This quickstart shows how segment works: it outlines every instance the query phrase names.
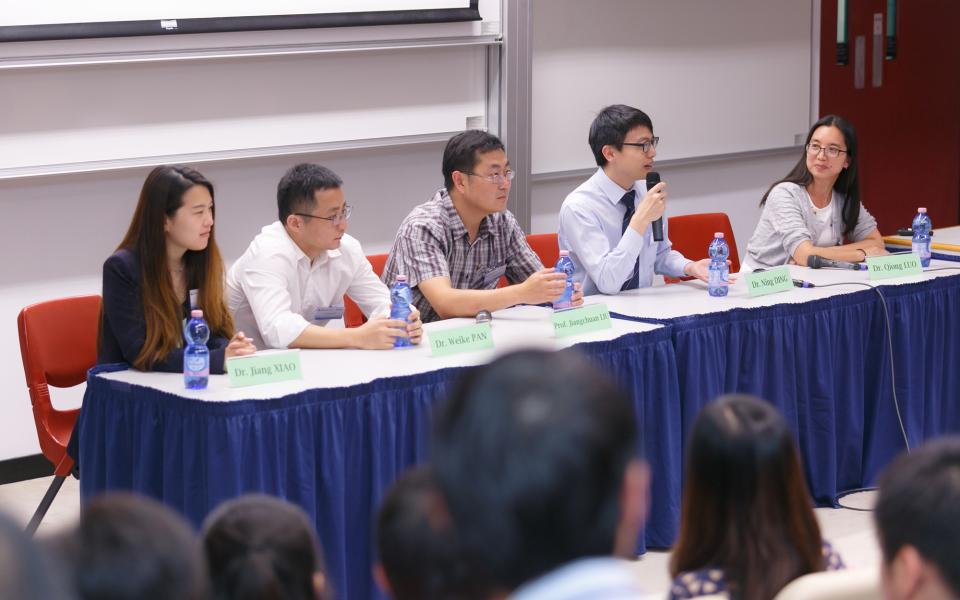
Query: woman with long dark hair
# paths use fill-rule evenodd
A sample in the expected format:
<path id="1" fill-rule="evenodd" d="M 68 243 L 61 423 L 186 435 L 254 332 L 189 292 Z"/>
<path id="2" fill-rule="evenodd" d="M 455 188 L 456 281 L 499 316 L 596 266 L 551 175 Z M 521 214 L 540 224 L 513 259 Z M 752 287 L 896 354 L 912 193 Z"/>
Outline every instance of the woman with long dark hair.
<path id="1" fill-rule="evenodd" d="M 115 253 L 105 261 L 103 268 L 103 303 L 97 364 L 125 362 L 140 370 L 178 372 L 183 370 L 183 323 L 192 308 L 202 309 L 211 332 L 210 341 L 210 373 L 224 373 L 224 358 L 256 352 L 254 346 L 241 332 L 234 335 L 234 325 L 224 300 L 224 265 L 214 238 L 214 196 L 212 183 L 188 166 L 164 166 L 154 168 L 145 180 L 134 215 L 127 232 Z"/>
<path id="2" fill-rule="evenodd" d="M 806 265 L 809 256 L 815 255 L 834 260 L 861 262 L 868 256 L 886 254 L 876 221 L 864 207 L 860 199 L 857 166 L 858 151 L 856 135 L 851 124 L 840 116 L 828 115 L 813 124 L 807 136 L 803 155 L 790 173 L 765 192 L 760 204 L 763 210 L 760 220 L 749 242 L 745 261 L 747 269 L 778 266 L 791 263 Z"/>
<path id="3" fill-rule="evenodd" d="M 812 572 L 844 568 L 841 559 L 821 537 L 792 435 L 780 414 L 768 403 L 750 396 L 731 395 L 722 397 L 702 410 L 694 423 L 688 444 L 679 536 L 671 558 L 670 571 L 673 581 L 669 598 L 689 598 L 726 592 L 734 599 L 761 600 L 773 598 L 780 589 L 795 578 Z"/>

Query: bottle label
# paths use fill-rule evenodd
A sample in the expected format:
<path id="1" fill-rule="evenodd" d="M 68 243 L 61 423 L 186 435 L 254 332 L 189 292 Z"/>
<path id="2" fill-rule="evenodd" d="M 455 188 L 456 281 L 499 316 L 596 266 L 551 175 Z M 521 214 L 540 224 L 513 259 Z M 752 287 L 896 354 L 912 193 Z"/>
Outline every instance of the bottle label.
<path id="1" fill-rule="evenodd" d="M 209 370 L 208 355 L 199 355 L 197 356 L 189 356 L 185 357 L 185 372 L 192 375 L 209 375 Z"/>

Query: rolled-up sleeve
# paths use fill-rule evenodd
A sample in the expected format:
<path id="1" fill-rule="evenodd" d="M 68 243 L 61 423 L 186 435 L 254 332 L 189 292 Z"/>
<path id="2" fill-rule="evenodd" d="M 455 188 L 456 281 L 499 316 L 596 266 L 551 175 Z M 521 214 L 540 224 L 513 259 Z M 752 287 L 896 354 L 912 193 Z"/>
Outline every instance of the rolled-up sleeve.
<path id="1" fill-rule="evenodd" d="M 771 211 L 772 217 L 771 221 L 775 232 L 780 238 L 780 243 L 788 258 L 792 258 L 797 248 L 805 241 L 812 241 L 811 235 L 805 221 L 800 203 L 801 199 L 784 186 L 776 186 L 769 194 L 764 210 Z"/>
<path id="2" fill-rule="evenodd" d="M 624 283 L 632 274 L 642 248 L 643 236 L 629 226 L 617 244 L 611 248 L 610 244 L 596 216 L 589 211 L 573 204 L 564 203 L 560 212 L 560 235 L 580 262 L 585 272 L 594 282 L 598 290 L 604 294 L 618 294 Z"/>
<path id="3" fill-rule="evenodd" d="M 858 220 L 856 225 L 850 237 L 851 242 L 860 241 L 877 228 L 877 221 L 861 202 Z"/>
<path id="4" fill-rule="evenodd" d="M 265 343 L 271 348 L 287 348 L 310 324 L 304 317 L 291 309 L 292 303 L 285 274 L 292 267 L 281 263 L 281 259 L 274 257 L 249 262 L 238 274 L 238 282 L 250 305 L 255 321 Z"/>

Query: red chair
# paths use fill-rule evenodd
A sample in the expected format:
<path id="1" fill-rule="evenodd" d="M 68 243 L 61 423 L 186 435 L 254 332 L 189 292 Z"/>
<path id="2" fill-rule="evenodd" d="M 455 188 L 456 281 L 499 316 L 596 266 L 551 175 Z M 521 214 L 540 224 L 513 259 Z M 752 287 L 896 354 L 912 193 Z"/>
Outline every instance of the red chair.
<path id="1" fill-rule="evenodd" d="M 32 305 L 22 309 L 17 319 L 23 367 L 42 453 L 54 466 L 55 477 L 27 527 L 28 535 L 35 531 L 73 467 L 73 461 L 65 452 L 80 409 L 58 410 L 52 406 L 48 386 L 64 388 L 74 386 L 86 381 L 87 371 L 96 364 L 101 296 L 92 295 L 53 300 Z"/>
<path id="2" fill-rule="evenodd" d="M 668 234 L 673 247 L 687 258 L 693 260 L 708 258 L 707 249 L 714 236 L 714 232 L 723 232 L 730 250 L 731 272 L 736 274 L 740 269 L 740 263 L 735 238 L 729 218 L 725 213 L 703 213 L 668 217 Z M 681 280 L 665 277 L 666 283 L 675 283 Z M 689 277 L 683 279 L 693 279 Z"/>
<path id="3" fill-rule="evenodd" d="M 538 256 L 545 267 L 553 267 L 559 258 L 558 234 L 554 233 L 547 234 L 530 234 L 526 236 L 527 241 L 533 250 Z"/>
<path id="4" fill-rule="evenodd" d="M 344 318 L 345 326 L 349 328 L 357 327 L 365 323 L 366 319 L 358 305 L 351 300 L 348 296 L 344 296 Z M 381 254 L 369 255 L 365 258 L 370 262 L 374 272 L 379 276 L 382 276 L 388 256 L 387 253 Z"/>

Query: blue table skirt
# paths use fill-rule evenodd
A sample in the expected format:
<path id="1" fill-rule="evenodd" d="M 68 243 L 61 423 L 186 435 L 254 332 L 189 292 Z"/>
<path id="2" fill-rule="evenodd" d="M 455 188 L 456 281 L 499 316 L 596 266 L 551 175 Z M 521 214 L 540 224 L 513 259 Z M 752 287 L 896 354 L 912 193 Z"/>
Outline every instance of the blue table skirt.
<path id="1" fill-rule="evenodd" d="M 277 399 L 228 402 L 199 402 L 152 389 L 95 377 L 97 373 L 125 368 L 117 365 L 92 369 L 74 439 L 79 452 L 82 500 L 108 490 L 133 490 L 158 499 L 184 514 L 196 527 L 219 502 L 254 490 L 283 497 L 303 507 L 315 522 L 325 552 L 329 573 L 340 598 L 380 598 L 372 579 L 372 518 L 387 487 L 406 467 L 428 459 L 430 415 L 461 369 L 448 369 L 415 376 L 384 379 L 346 388 L 318 389 Z M 660 330 L 621 337 L 611 342 L 583 344 L 576 348 L 615 376 L 630 390 L 654 482 L 650 524 L 637 547 L 670 545 L 675 536 L 679 515 L 680 485 L 680 409 L 675 361 L 670 331 Z"/>
<path id="2" fill-rule="evenodd" d="M 722 393 L 750 393 L 769 400 L 781 410 L 796 435 L 811 492 L 818 505 L 830 506 L 839 492 L 872 484 L 883 467 L 905 447 L 891 391 L 891 368 L 883 306 L 875 290 L 866 290 L 807 303 L 735 310 L 711 315 L 678 318 L 670 321 L 680 377 L 682 448 L 699 409 Z M 960 277 L 948 277 L 915 284 L 877 288 L 887 301 L 892 326 L 897 398 L 911 447 L 943 433 L 960 430 Z"/>

